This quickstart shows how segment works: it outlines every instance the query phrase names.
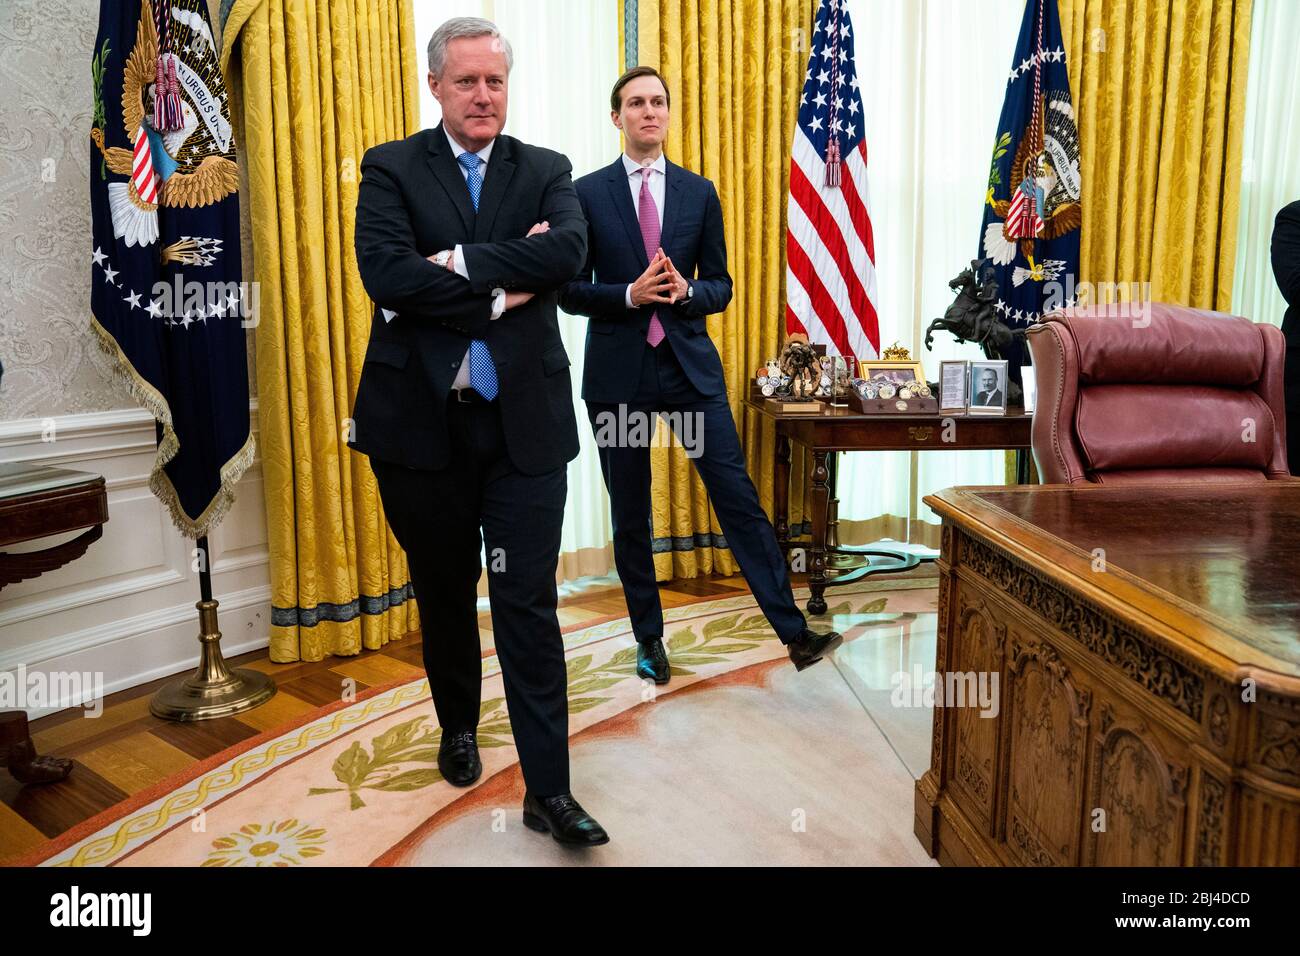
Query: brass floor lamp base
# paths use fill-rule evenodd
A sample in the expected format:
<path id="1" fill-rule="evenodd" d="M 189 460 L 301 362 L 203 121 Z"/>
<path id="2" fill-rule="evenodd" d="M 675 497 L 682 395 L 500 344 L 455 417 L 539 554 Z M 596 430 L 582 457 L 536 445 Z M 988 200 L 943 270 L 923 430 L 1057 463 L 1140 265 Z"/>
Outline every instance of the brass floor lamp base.
<path id="1" fill-rule="evenodd" d="M 175 680 L 162 687 L 151 700 L 150 711 L 155 717 L 177 721 L 196 721 L 230 716 L 255 708 L 271 698 L 276 692 L 274 681 L 269 675 L 246 669 L 229 669 L 220 650 L 221 633 L 217 628 L 217 600 L 200 600 L 196 605 L 199 611 L 201 656 L 198 668 L 190 677 Z"/>

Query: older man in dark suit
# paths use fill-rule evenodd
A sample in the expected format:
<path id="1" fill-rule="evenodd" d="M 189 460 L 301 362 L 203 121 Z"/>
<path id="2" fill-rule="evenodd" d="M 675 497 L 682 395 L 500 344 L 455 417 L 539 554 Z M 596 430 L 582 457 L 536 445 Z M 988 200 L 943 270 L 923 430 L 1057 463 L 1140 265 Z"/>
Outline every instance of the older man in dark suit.
<path id="1" fill-rule="evenodd" d="M 980 406 L 1000 407 L 1003 401 L 1002 396 L 1002 391 L 999 387 L 999 378 L 997 372 L 992 369 L 981 369 L 979 387 L 974 404 Z"/>
<path id="2" fill-rule="evenodd" d="M 424 662 L 442 730 L 438 767 L 450 783 L 468 787 L 483 772 L 475 735 L 480 714 L 481 656 L 476 608 L 481 543 L 489 555 L 488 583 L 496 651 L 525 784 L 524 823 L 566 844 L 590 846 L 608 842 L 606 832 L 572 798 L 569 781 L 566 668 L 558 619 L 555 580 L 566 494 L 566 463 L 579 452 L 569 372 L 556 318 L 556 290 L 578 271 L 586 255 L 586 227 L 565 156 L 503 136 L 511 48 L 490 21 L 460 17 L 441 25 L 429 42 L 429 86 L 444 111 L 440 127 L 373 148 L 364 156 L 356 220 L 356 253 L 362 282 L 377 306 L 355 406 L 353 448 L 369 456 L 388 520 L 406 554 L 422 621 Z"/>

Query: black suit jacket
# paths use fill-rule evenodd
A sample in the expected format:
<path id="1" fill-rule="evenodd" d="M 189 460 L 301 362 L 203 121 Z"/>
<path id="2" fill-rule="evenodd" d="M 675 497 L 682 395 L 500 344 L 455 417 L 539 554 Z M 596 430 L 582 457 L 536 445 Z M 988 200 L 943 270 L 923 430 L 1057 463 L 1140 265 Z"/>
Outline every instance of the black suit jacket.
<path id="1" fill-rule="evenodd" d="M 1289 345 L 1300 346 L 1300 199 L 1284 207 L 1276 217 L 1271 247 L 1271 256 L 1274 273 L 1282 294 L 1288 305 L 1282 324 L 1282 329 Z"/>
<path id="2" fill-rule="evenodd" d="M 444 405 L 471 338 L 485 339 L 498 371 L 500 411 L 511 463 L 523 474 L 540 474 L 557 468 L 578 455 L 578 443 L 567 357 L 556 320 L 556 290 L 581 267 L 587 252 L 587 229 L 571 178 L 571 165 L 565 156 L 503 135 L 497 138 L 486 169 L 477 214 L 442 126 L 369 149 L 363 158 L 355 227 L 355 247 L 360 278 L 376 309 L 353 412 L 354 430 L 349 446 L 376 459 L 424 469 L 442 468 L 450 457 Z M 493 287 L 534 292 L 534 299 L 490 322 Z M 469 280 L 426 260 L 428 256 L 461 243 Z M 546 234 L 525 238 L 528 228 L 545 219 L 551 226 Z M 385 322 L 383 307 L 398 314 Z"/>
<path id="3" fill-rule="evenodd" d="M 705 395 L 726 394 L 720 358 L 707 333 L 706 315 L 723 311 L 732 298 L 732 282 L 727 270 L 725 239 L 720 202 L 712 182 L 666 160 L 663 220 L 660 244 L 679 272 L 693 283 L 692 299 L 674 304 L 626 309 L 625 290 L 649 265 L 631 195 L 628 176 L 621 155 L 613 164 L 579 179 L 575 185 L 588 226 L 588 254 L 580 275 L 561 290 L 560 305 L 567 312 L 589 317 L 582 391 L 584 400 L 614 403 L 631 401 L 637 388 L 651 315 L 657 311 L 669 343 L 693 385 Z"/>
<path id="4" fill-rule="evenodd" d="M 1000 389 L 995 389 L 991 393 L 982 391 L 977 394 L 976 401 L 976 406 L 1000 406 L 1002 403 L 1002 393 Z"/>

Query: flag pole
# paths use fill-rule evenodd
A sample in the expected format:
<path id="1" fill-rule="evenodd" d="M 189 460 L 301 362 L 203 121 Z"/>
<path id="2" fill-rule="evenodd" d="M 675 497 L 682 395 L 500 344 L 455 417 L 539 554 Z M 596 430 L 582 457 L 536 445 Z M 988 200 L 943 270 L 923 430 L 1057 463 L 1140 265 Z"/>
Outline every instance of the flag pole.
<path id="1" fill-rule="evenodd" d="M 197 669 L 190 677 L 171 681 L 156 692 L 150 704 L 150 713 L 159 718 L 184 722 L 213 719 L 245 712 L 269 700 L 276 692 L 275 682 L 268 674 L 248 669 L 229 669 L 220 647 L 221 633 L 218 628 L 217 614 L 218 602 L 212 596 L 207 535 L 202 535 L 197 540 L 200 599 L 196 604 L 199 614 L 200 660 Z"/>
<path id="2" fill-rule="evenodd" d="M 90 205 L 92 236 L 91 329 L 135 399 L 153 415 L 157 445 L 149 486 L 189 544 L 199 583 L 198 613 L 200 654 L 196 672 L 168 682 L 151 698 L 150 709 L 156 717 L 179 721 L 213 719 L 250 710 L 275 695 L 275 681 L 261 671 L 228 668 L 221 651 L 216 602 L 213 598 L 207 532 L 228 512 L 236 484 L 254 460 L 254 443 L 248 424 L 246 342 L 249 312 L 238 240 L 238 167 L 231 113 L 207 5 L 170 0 L 102 0 L 92 71 L 94 106 L 90 134 Z M 203 282 L 187 270 L 200 269 Z"/>

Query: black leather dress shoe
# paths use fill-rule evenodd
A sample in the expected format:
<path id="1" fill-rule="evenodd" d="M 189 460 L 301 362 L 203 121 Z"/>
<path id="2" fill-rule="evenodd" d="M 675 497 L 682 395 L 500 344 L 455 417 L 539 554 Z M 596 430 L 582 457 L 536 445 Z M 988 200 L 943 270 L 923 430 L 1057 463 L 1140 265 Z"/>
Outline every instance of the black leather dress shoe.
<path id="1" fill-rule="evenodd" d="M 550 832 L 556 841 L 566 846 L 589 847 L 604 845 L 610 841 L 607 833 L 576 801 L 570 793 L 543 798 L 526 793 L 523 805 L 523 822 L 529 828 L 538 832 Z"/>
<path id="2" fill-rule="evenodd" d="M 668 683 L 670 676 L 670 664 L 661 638 L 650 638 L 637 643 L 637 675 L 642 678 L 651 680 L 660 685 Z"/>
<path id="3" fill-rule="evenodd" d="M 463 731 L 451 734 L 444 733 L 441 741 L 438 758 L 439 769 L 445 779 L 454 785 L 464 787 L 473 784 L 482 774 L 482 766 L 478 750 L 475 731 Z"/>
<path id="4" fill-rule="evenodd" d="M 842 636 L 837 632 L 832 631 L 824 634 L 818 634 L 805 627 L 799 636 L 791 640 L 788 645 L 788 654 L 799 672 L 815 663 L 825 654 L 842 644 Z"/>

